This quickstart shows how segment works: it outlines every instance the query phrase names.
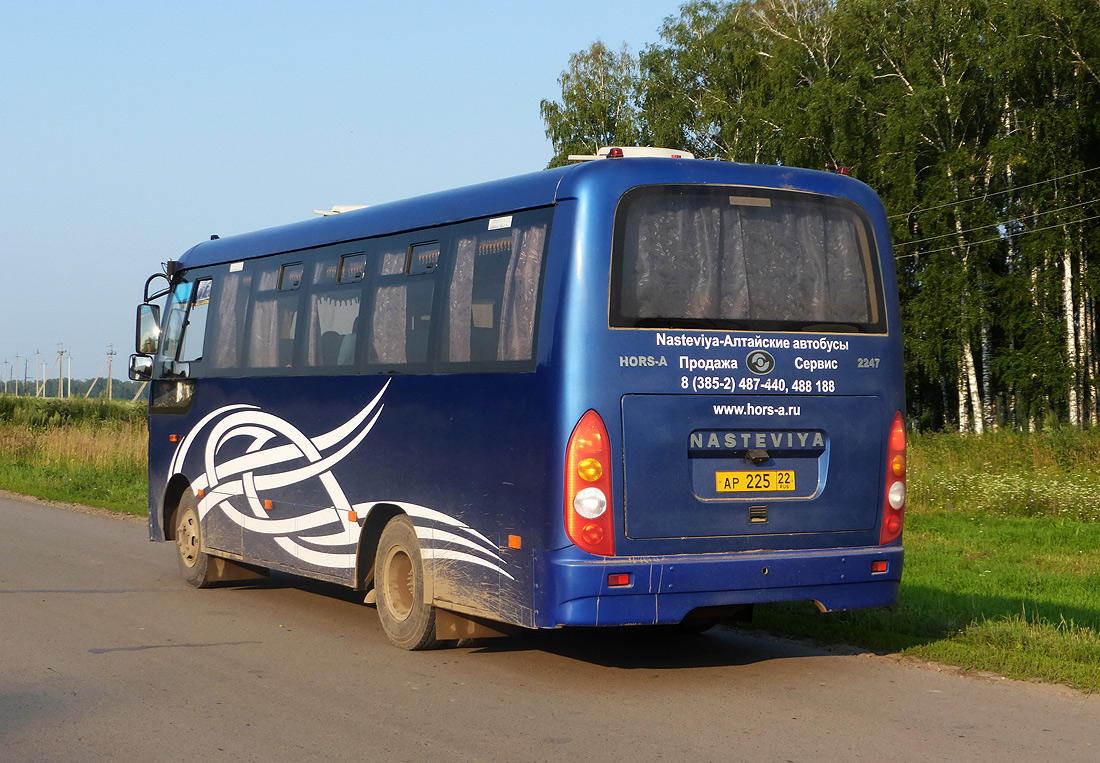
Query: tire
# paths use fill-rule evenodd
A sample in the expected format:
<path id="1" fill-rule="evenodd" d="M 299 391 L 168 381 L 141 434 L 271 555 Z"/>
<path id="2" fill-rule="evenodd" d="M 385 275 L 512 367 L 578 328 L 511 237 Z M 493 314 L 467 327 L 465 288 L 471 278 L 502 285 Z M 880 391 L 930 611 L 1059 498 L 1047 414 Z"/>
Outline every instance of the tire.
<path id="1" fill-rule="evenodd" d="M 196 498 L 189 487 L 181 497 L 180 503 L 173 515 L 172 523 L 177 550 L 177 556 L 181 574 L 187 583 L 196 588 L 207 588 L 213 583 L 209 568 L 210 557 L 203 549 L 201 525 Z"/>
<path id="2" fill-rule="evenodd" d="M 375 559 L 374 580 L 377 599 L 377 610 L 383 629 L 393 644 L 409 651 L 431 649 L 441 645 L 436 635 L 435 608 L 424 602 L 424 577 L 422 557 L 414 526 L 404 514 L 393 517 L 386 525 L 380 538 Z"/>

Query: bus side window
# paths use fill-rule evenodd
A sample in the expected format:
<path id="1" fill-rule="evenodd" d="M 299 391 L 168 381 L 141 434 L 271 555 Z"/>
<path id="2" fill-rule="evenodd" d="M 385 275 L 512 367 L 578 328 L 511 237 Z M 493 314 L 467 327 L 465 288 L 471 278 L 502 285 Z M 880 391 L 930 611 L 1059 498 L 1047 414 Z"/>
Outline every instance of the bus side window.
<path id="1" fill-rule="evenodd" d="M 492 230 L 478 238 L 464 238 L 459 241 L 450 281 L 447 359 L 450 363 L 530 360 L 533 346 L 534 320 L 546 226 Z"/>
<path id="2" fill-rule="evenodd" d="M 161 349 L 163 360 L 170 362 L 176 361 L 186 317 L 186 311 L 192 292 L 193 286 L 190 282 L 184 281 L 175 285 L 168 299 L 168 304 Z"/>
<path id="3" fill-rule="evenodd" d="M 213 344 L 210 354 L 209 371 L 215 375 L 238 369 L 241 364 L 248 296 L 252 278 L 251 272 L 245 272 L 242 265 L 235 270 L 231 268 L 229 273 L 220 279 L 218 298 L 213 303 L 211 329 L 208 333 Z"/>
<path id="4" fill-rule="evenodd" d="M 260 271 L 250 308 L 250 323 L 247 356 L 248 366 L 252 368 L 287 368 L 293 365 L 300 286 L 304 269 L 300 262 L 290 265 L 270 266 Z"/>
<path id="5" fill-rule="evenodd" d="M 360 306 L 360 286 L 363 276 L 366 254 L 359 253 L 351 255 L 326 257 L 313 264 L 312 286 L 309 301 L 309 325 L 306 354 L 306 365 L 328 367 L 353 365 Z"/>
<path id="6" fill-rule="evenodd" d="M 429 276 L 436 270 L 440 251 L 438 242 L 430 245 L 415 245 L 407 249 L 385 252 L 382 256 L 382 269 L 379 287 L 375 292 L 371 334 L 369 362 L 386 366 L 425 363 L 428 359 L 435 279 Z M 409 275 L 404 275 L 405 266 L 411 254 L 413 263 Z"/>
<path id="7" fill-rule="evenodd" d="M 196 282 L 193 297 L 184 328 L 179 353 L 179 360 L 185 362 L 195 362 L 203 359 L 208 315 L 212 292 L 212 279 L 206 278 Z"/>

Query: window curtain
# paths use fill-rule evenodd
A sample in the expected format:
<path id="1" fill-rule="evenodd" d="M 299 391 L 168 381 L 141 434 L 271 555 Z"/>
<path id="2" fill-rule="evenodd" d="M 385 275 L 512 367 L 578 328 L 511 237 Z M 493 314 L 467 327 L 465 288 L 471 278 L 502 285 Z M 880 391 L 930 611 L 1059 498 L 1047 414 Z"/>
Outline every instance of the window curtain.
<path id="1" fill-rule="evenodd" d="M 213 368 L 234 368 L 240 365 L 240 347 L 244 326 L 245 299 L 242 293 L 243 274 L 238 272 L 229 274 L 222 280 L 214 331 L 212 335 L 215 339 L 215 349 L 212 364 Z"/>
<path id="2" fill-rule="evenodd" d="M 657 197 L 637 201 L 631 209 L 626 231 L 637 239 L 629 243 L 623 271 L 622 314 L 644 318 L 841 322 L 870 322 L 866 265 L 856 222 L 845 210 L 797 201 L 773 200 L 770 206 L 725 204 L 688 197 Z"/>
<path id="3" fill-rule="evenodd" d="M 448 359 L 452 362 L 468 362 L 471 357 L 471 334 L 474 267 L 478 241 L 472 237 L 459 240 L 450 287 L 449 304 L 449 330 Z"/>
<path id="4" fill-rule="evenodd" d="M 258 299 L 254 302 L 248 350 L 248 365 L 257 368 L 269 368 L 278 365 L 278 304 L 274 294 L 278 279 L 278 269 L 262 272 L 258 286 L 258 293 L 270 292 L 272 296 L 262 299 Z"/>
<path id="5" fill-rule="evenodd" d="M 373 357 L 376 362 L 384 364 L 403 364 L 407 363 L 406 342 L 406 294 L 407 288 L 404 284 L 397 286 L 384 286 L 378 289 L 376 296 L 372 324 L 373 328 L 372 341 Z"/>
<path id="6" fill-rule="evenodd" d="M 540 226 L 521 231 L 517 230 L 513 235 L 512 256 L 506 273 L 501 314 L 501 327 L 498 346 L 498 360 L 529 360 L 532 354 L 534 325 L 542 257 L 545 242 L 546 226 Z"/>

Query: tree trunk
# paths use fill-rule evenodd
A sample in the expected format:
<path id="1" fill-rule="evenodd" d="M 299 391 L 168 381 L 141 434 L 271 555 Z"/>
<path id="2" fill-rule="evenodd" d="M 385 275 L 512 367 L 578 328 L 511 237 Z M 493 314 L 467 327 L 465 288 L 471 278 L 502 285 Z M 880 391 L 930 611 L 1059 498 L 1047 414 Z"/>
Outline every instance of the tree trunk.
<path id="1" fill-rule="evenodd" d="M 980 396 L 980 391 L 977 381 L 976 370 L 970 341 L 968 336 L 964 341 L 963 348 L 963 358 L 970 395 L 970 404 L 973 415 L 973 431 L 977 434 L 982 434 L 984 430 L 984 421 L 985 415 Z"/>
<path id="2" fill-rule="evenodd" d="M 957 385 L 958 399 L 958 433 L 965 433 L 970 432 L 970 418 L 968 410 L 968 395 L 966 367 L 965 360 L 961 360 L 959 369 Z M 964 344 L 964 358 L 968 348 L 968 344 Z"/>
<path id="3" fill-rule="evenodd" d="M 982 310 L 981 330 L 982 382 L 982 399 L 983 427 L 996 431 L 997 425 L 992 396 L 991 369 L 992 348 L 991 333 L 987 311 Z"/>
<path id="4" fill-rule="evenodd" d="M 1072 255 L 1067 245 L 1062 254 L 1063 276 L 1063 306 L 1065 314 L 1066 330 L 1066 351 L 1068 364 L 1071 375 L 1071 379 L 1068 391 L 1068 417 L 1070 425 L 1080 426 L 1077 375 L 1077 348 L 1074 303 L 1072 291 L 1073 281 Z"/>
<path id="5" fill-rule="evenodd" d="M 964 375 L 968 387 L 974 432 L 981 435 L 986 415 L 981 396 L 981 391 L 978 385 L 968 326 L 969 302 L 969 290 L 967 286 L 969 266 L 969 246 L 965 240 L 962 218 L 958 206 L 954 206 L 953 213 L 956 241 L 962 262 L 962 288 L 960 317 L 962 340 L 962 367 L 959 373 Z M 946 169 L 947 176 L 950 181 L 955 202 L 959 202 L 961 198 L 952 168 L 948 165 Z M 965 407 L 960 406 L 960 431 L 966 431 L 965 427 L 967 418 L 964 414 Z M 960 402 L 963 402 L 966 390 L 960 382 Z M 979 304 L 979 315 L 982 310 Z"/>

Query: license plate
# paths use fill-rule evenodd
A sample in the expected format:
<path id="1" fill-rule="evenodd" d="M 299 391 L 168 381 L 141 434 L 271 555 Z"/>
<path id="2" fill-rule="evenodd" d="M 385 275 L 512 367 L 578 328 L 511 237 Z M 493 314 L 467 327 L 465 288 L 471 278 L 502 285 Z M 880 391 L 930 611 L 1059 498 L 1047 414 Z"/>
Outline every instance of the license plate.
<path id="1" fill-rule="evenodd" d="M 795 491 L 795 472 L 790 470 L 777 470 L 775 471 L 716 471 L 716 490 L 720 493 L 742 492 L 785 491 Z"/>

